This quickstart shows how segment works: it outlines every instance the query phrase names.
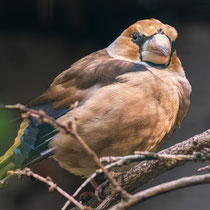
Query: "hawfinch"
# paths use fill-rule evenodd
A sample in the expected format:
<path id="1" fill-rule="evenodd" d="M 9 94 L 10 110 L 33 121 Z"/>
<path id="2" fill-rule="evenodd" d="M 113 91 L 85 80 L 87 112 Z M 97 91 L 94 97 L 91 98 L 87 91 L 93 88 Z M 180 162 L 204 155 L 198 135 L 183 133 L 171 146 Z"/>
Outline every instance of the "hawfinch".
<path id="1" fill-rule="evenodd" d="M 175 49 L 175 41 L 178 34 L 174 28 L 155 19 L 146 19 L 137 22 L 124 30 L 118 38 L 106 48 L 93 53 L 79 60 L 55 78 L 46 91 L 27 106 L 37 110 L 41 109 L 50 116 L 65 124 L 72 120 L 72 112 L 69 107 L 76 101 L 80 102 L 76 111 L 78 133 L 89 146 L 96 152 L 99 157 L 106 156 L 122 156 L 132 154 L 136 151 L 157 151 L 160 147 L 172 134 L 181 123 L 187 113 L 190 102 L 191 87 L 186 77 L 182 66 Z M 85 177 L 89 176 L 97 169 L 96 165 L 74 138 L 60 131 L 45 123 L 40 124 L 36 119 L 31 117 L 30 119 L 24 119 L 20 126 L 17 136 L 13 145 L 0 159 L 0 179 L 5 176 L 7 170 L 28 166 L 48 157 L 53 157 L 60 165 L 71 173 Z"/>

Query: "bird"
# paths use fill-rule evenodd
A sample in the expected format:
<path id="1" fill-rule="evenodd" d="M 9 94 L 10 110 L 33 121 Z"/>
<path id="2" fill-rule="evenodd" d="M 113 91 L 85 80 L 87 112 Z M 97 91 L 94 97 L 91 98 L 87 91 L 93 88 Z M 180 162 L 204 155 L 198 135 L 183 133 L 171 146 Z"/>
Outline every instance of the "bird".
<path id="1" fill-rule="evenodd" d="M 76 111 L 78 134 L 99 157 L 108 156 L 123 156 L 132 154 L 136 151 L 148 151 L 157 152 L 165 141 L 172 135 L 176 128 L 180 126 L 187 113 L 190 104 L 191 86 L 186 77 L 184 70 L 176 52 L 175 44 L 178 34 L 175 28 L 156 19 L 147 19 L 138 21 L 126 29 L 106 48 L 90 54 L 74 63 L 71 67 L 57 76 L 50 85 L 41 95 L 30 102 L 27 107 L 37 110 L 41 110 L 66 126 L 73 118 L 73 112 L 69 106 L 77 101 L 79 104 Z M 88 177 L 97 169 L 97 165 L 86 153 L 74 138 L 46 123 L 40 123 L 37 119 L 30 117 L 23 120 L 13 145 L 0 159 L 0 179 L 6 176 L 6 172 L 10 169 L 27 167 L 49 157 L 53 157 L 62 167 L 71 173 L 83 177 Z"/>

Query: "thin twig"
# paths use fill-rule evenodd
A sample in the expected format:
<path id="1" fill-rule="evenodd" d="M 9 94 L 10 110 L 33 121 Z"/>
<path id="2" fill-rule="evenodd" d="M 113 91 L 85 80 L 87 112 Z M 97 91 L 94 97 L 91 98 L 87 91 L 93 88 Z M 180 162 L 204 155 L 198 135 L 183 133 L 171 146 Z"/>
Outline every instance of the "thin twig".
<path id="1" fill-rule="evenodd" d="M 66 210 L 67 208 L 71 203 L 69 200 L 67 200 L 63 207 L 62 206 L 61 210 Z"/>
<path id="2" fill-rule="evenodd" d="M 63 196 L 67 199 L 72 202 L 80 209 L 90 209 L 90 207 L 86 207 L 84 206 L 76 200 L 66 192 L 55 184 L 50 177 L 47 177 L 45 178 L 35 173 L 28 168 L 26 168 L 22 170 L 18 169 L 14 171 L 9 171 L 9 174 L 15 174 L 19 176 L 20 177 L 24 175 L 27 176 L 32 177 L 48 185 L 49 185 L 49 191 L 52 192 L 56 190 L 57 191 Z"/>
<path id="3" fill-rule="evenodd" d="M 142 201 L 167 191 L 175 190 L 175 189 L 189 186 L 197 184 L 206 183 L 210 182 L 210 174 L 207 174 L 203 175 L 199 175 L 182 178 L 177 180 L 164 183 L 150 188 L 137 193 L 130 198 L 130 199 L 126 201 L 122 201 L 115 205 L 108 209 L 111 210 L 123 210 L 128 208 Z"/>
<path id="4" fill-rule="evenodd" d="M 100 160 L 103 164 L 103 162 L 108 163 L 116 163 L 111 166 L 120 166 L 126 164 L 128 164 L 134 162 L 139 162 L 147 160 L 155 160 L 174 161 L 178 160 L 195 161 L 205 161 L 210 160 L 210 153 L 204 150 L 205 151 L 200 152 L 196 152 L 192 155 L 178 155 L 166 154 L 162 154 L 151 152 L 146 152 L 148 151 L 142 152 L 135 151 L 135 155 L 121 156 L 114 156 L 104 157 L 100 158 Z"/>
<path id="5" fill-rule="evenodd" d="M 199 172 L 206 170 L 210 170 L 210 164 L 206 166 L 198 169 L 196 170 Z"/>
<path id="6" fill-rule="evenodd" d="M 182 161 L 180 160 L 193 161 L 205 161 L 210 160 L 210 151 L 205 148 L 201 151 L 197 152 L 195 152 L 191 155 L 186 155 L 180 154 L 176 155 L 172 154 L 162 154 L 151 152 L 144 151 L 142 152 L 136 151 L 135 154 L 145 156 L 145 158 L 151 158 L 159 160 L 175 160 Z"/>
<path id="7" fill-rule="evenodd" d="M 12 178 L 13 176 L 11 173 L 10 175 L 8 174 L 9 175 L 4 178 L 0 180 L 0 187 L 6 186 L 8 184 L 8 180 Z"/>

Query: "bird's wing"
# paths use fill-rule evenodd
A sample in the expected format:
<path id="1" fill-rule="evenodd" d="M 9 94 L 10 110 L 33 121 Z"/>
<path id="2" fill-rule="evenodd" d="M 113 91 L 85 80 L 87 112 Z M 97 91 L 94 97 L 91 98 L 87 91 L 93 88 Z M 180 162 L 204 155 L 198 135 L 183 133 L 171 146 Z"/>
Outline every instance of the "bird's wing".
<path id="1" fill-rule="evenodd" d="M 106 49 L 104 49 L 93 53 L 81 59 L 74 64 L 68 69 L 56 77 L 48 89 L 40 96 L 34 100 L 29 104 L 30 107 L 39 106 L 45 104 L 53 103 L 53 109 L 59 109 L 68 108 L 70 104 L 74 103 L 76 101 L 82 102 L 82 101 L 87 99 L 98 88 L 110 84 L 114 82 L 117 76 L 121 75 L 128 72 L 145 71 L 146 69 L 145 63 L 138 64 L 112 58 L 107 52 Z"/>

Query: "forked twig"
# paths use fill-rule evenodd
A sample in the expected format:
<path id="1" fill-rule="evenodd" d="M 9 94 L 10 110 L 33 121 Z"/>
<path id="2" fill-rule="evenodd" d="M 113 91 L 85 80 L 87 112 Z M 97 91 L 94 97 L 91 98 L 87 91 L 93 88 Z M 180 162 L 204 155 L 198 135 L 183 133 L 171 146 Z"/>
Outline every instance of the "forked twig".
<path id="1" fill-rule="evenodd" d="M 49 191 L 52 192 L 56 190 L 57 191 L 67 199 L 72 202 L 80 209 L 91 209 L 90 207 L 86 207 L 84 206 L 73 197 L 71 196 L 66 192 L 55 184 L 50 177 L 47 177 L 45 178 L 35 173 L 28 168 L 26 168 L 22 170 L 18 169 L 14 171 L 9 171 L 9 174 L 15 174 L 19 176 L 20 177 L 24 175 L 27 176 L 32 177 L 48 185 L 49 185 Z"/>

